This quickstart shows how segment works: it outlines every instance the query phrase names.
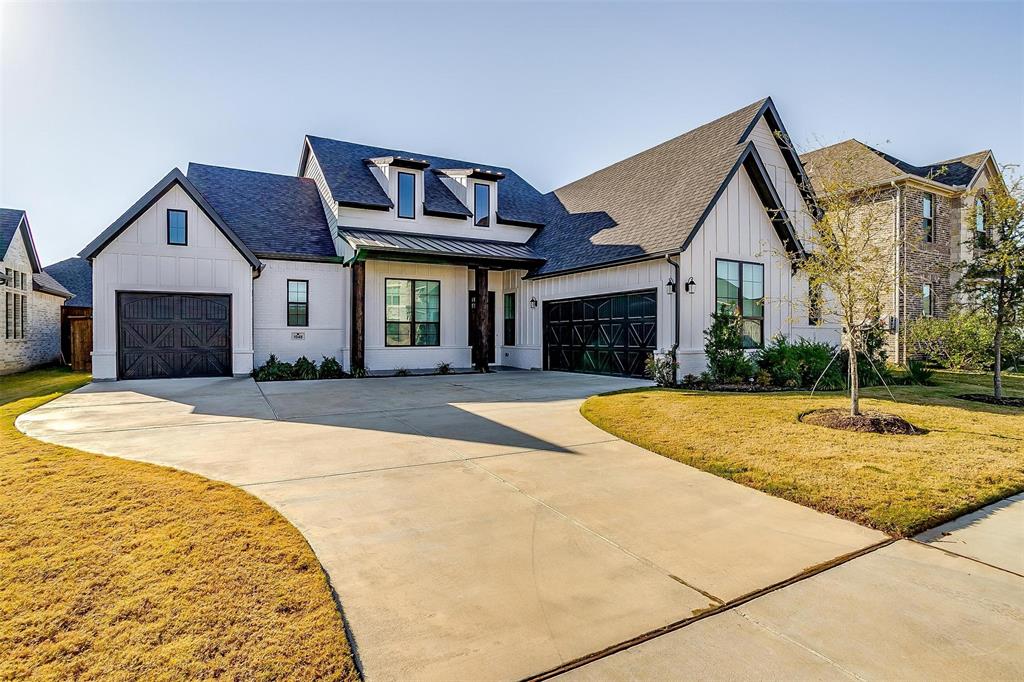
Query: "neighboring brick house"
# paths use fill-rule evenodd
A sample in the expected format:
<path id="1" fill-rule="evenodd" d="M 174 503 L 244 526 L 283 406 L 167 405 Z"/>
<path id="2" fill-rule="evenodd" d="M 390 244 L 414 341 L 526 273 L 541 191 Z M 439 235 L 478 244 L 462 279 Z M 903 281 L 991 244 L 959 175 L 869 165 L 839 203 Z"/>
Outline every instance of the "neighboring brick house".
<path id="1" fill-rule="evenodd" d="M 60 345 L 61 304 L 72 295 L 41 268 L 26 213 L 22 210 L 0 209 L 0 312 L 2 316 L 2 328 L 0 332 L 0 374 L 8 374 L 60 359 Z"/>
<path id="2" fill-rule="evenodd" d="M 971 259 L 977 232 L 985 227 L 975 221 L 974 202 L 984 196 L 984 190 L 1000 176 L 990 149 L 923 166 L 915 166 L 855 140 L 849 140 L 804 154 L 800 157 L 817 189 L 821 190 L 820 183 L 815 181 L 829 169 L 856 177 L 843 178 L 877 204 L 884 204 L 884 210 L 879 212 L 878 234 L 892 243 L 893 267 L 897 269 L 899 286 L 886 294 L 883 308 L 889 330 L 888 349 L 890 359 L 899 363 L 906 362 L 906 334 L 909 324 L 923 316 L 946 317 L 952 307 L 959 263 Z"/>

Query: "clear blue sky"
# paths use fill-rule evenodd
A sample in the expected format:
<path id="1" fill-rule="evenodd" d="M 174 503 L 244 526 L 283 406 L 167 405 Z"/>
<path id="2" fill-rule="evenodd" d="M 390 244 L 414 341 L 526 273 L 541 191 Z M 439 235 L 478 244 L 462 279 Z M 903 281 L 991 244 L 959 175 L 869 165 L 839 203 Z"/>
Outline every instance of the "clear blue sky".
<path id="1" fill-rule="evenodd" d="M 172 168 L 193 161 L 281 173 L 295 173 L 303 134 L 308 133 L 512 167 L 544 192 L 770 94 L 795 140 L 806 148 L 854 137 L 918 164 L 991 147 L 1000 163 L 1024 162 L 1024 3 L 988 3 L 560 4 L 206 4 L 0 4 L 0 206 L 27 208 L 44 263 L 72 256 Z"/>

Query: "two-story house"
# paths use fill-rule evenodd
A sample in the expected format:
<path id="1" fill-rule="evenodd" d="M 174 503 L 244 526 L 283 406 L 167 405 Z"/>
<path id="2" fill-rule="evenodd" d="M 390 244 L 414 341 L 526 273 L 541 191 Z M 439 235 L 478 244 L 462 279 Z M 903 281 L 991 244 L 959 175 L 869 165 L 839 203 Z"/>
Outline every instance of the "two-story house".
<path id="1" fill-rule="evenodd" d="M 0 374 L 13 373 L 58 360 L 60 356 L 61 305 L 73 295 L 41 268 L 27 214 L 24 210 L 0 208 L 0 336 Z"/>
<path id="2" fill-rule="evenodd" d="M 970 260 L 977 238 L 985 235 L 983 211 L 975 211 L 975 204 L 984 200 L 985 190 L 994 182 L 1002 181 L 991 151 L 987 150 L 923 166 L 912 165 L 854 139 L 802 154 L 801 158 L 817 191 L 821 192 L 821 176 L 841 172 L 843 186 L 856 187 L 860 195 L 881 208 L 877 213 L 876 236 L 891 243 L 895 287 L 884 293 L 884 310 L 889 334 L 887 348 L 891 360 L 902 363 L 907 359 L 907 326 L 922 316 L 946 317 L 955 301 L 954 290 L 958 275 L 957 264 Z"/>
<path id="3" fill-rule="evenodd" d="M 676 351 L 682 374 L 704 370 L 703 333 L 716 306 L 729 306 L 742 314 L 746 344 L 753 349 L 778 334 L 838 340 L 836 327 L 808 325 L 800 294 L 807 290 L 798 266 L 805 255 L 800 238 L 814 204 L 800 160 L 779 138 L 786 131 L 771 99 L 764 99 L 553 191 L 543 194 L 510 168 L 309 136 L 303 142 L 295 177 L 192 163 L 185 174 L 174 168 L 80 254 L 93 262 L 94 376 L 98 379 L 247 374 L 272 353 L 281 358 L 336 356 L 346 367 L 390 374 L 397 368 L 428 371 L 443 362 L 457 368 L 501 366 L 640 376 L 647 355 Z"/>

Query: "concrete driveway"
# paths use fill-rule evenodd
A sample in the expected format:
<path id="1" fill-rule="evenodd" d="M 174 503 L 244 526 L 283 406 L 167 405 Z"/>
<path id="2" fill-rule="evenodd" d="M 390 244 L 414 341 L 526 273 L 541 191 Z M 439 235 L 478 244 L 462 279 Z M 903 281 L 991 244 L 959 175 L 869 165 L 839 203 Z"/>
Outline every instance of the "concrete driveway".
<path id="1" fill-rule="evenodd" d="M 598 430 L 579 415 L 579 404 L 590 394 L 642 385 L 639 381 L 560 373 L 504 372 L 496 374 L 257 384 L 248 379 L 174 380 L 93 384 L 20 417 L 17 427 L 33 437 L 90 451 L 172 466 L 238 485 L 277 508 L 305 534 L 329 574 L 348 621 L 361 668 L 367 679 L 515 679 L 535 675 L 778 583 L 818 565 L 886 540 L 881 533 L 769 496 L 649 453 Z"/>

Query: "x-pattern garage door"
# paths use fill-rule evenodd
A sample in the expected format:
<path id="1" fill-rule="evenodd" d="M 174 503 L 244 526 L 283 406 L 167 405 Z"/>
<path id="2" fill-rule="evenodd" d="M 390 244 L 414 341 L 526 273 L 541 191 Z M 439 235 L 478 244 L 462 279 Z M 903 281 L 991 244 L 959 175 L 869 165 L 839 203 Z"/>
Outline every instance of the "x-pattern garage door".
<path id="1" fill-rule="evenodd" d="M 224 295 L 152 293 L 132 293 L 118 293 L 118 377 L 124 379 L 218 376 L 231 375 L 230 297 Z"/>
<path id="2" fill-rule="evenodd" d="M 544 302 L 545 369 L 643 377 L 645 359 L 656 349 L 657 329 L 657 298 L 654 290 Z"/>

